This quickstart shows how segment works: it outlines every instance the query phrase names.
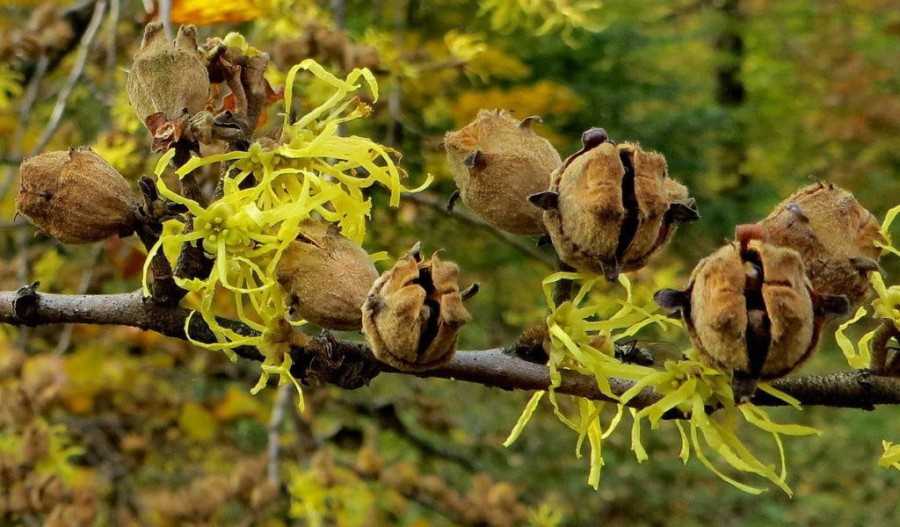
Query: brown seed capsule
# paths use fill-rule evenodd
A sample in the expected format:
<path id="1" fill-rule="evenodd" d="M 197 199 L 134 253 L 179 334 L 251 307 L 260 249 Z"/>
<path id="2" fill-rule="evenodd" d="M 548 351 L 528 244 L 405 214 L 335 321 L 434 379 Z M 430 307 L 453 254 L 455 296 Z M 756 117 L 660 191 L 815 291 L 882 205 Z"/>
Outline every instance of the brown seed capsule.
<path id="1" fill-rule="evenodd" d="M 140 49 L 136 54 L 126 80 L 126 87 L 130 103 L 138 116 L 154 136 L 154 145 L 157 150 L 167 148 L 170 143 L 179 140 L 188 117 L 205 109 L 209 93 L 210 84 L 207 68 L 201 58 L 196 41 L 196 30 L 194 26 L 181 26 L 174 43 L 167 40 L 160 23 L 151 23 L 146 26 Z"/>
<path id="2" fill-rule="evenodd" d="M 381 275 L 373 286 L 362 308 L 364 332 L 376 358 L 400 371 L 423 371 L 441 366 L 451 359 L 455 351 L 457 335 L 462 325 L 471 318 L 462 301 L 478 290 L 473 287 L 461 293 L 458 284 L 458 268 L 454 263 L 440 261 L 435 253 L 429 260 L 422 261 L 417 245 L 408 255 L 398 261 L 393 268 Z"/>
<path id="3" fill-rule="evenodd" d="M 561 260 L 578 270 L 604 274 L 611 280 L 616 278 L 619 272 L 636 270 L 644 266 L 649 258 L 666 244 L 678 224 L 696 220 L 699 216 L 685 186 L 669 178 L 665 158 L 657 153 L 644 151 L 637 144 L 625 143 L 616 145 L 608 141 L 604 129 L 590 129 L 583 137 L 584 148 L 568 158 L 563 166 L 554 172 L 549 190 L 530 196 L 531 202 L 544 210 L 543 219 L 553 244 Z"/>
<path id="4" fill-rule="evenodd" d="M 358 330 L 362 328 L 361 308 L 372 285 L 378 277 L 378 273 L 366 252 L 356 243 L 340 235 L 332 224 L 307 220 L 302 227 L 303 234 L 288 247 L 280 259 L 277 271 L 277 280 L 289 294 L 292 308 L 300 317 L 324 328 L 338 330 Z"/>
<path id="5" fill-rule="evenodd" d="M 560 156 L 550 143 L 531 130 L 531 124 L 536 118 L 530 117 L 518 122 L 506 112 L 481 110 L 474 121 L 459 130 L 445 134 L 445 145 L 449 163 L 464 204 L 490 224 L 507 232 L 526 235 L 545 233 L 540 211 L 529 205 L 527 201 L 528 196 L 547 189 L 551 174 L 561 163 Z"/>
<path id="6" fill-rule="evenodd" d="M 873 242 L 882 240 L 877 219 L 858 202 L 852 194 L 831 184 L 816 183 L 800 189 L 776 207 L 761 225 L 771 243 L 792 248 L 800 253 L 804 260 L 808 277 L 816 291 L 823 294 L 846 295 L 853 306 L 857 305 L 865 299 L 870 290 L 867 278 L 867 273 L 878 268 L 878 260 L 881 251 Z"/>
<path id="7" fill-rule="evenodd" d="M 774 246 L 755 239 L 746 242 L 729 244 L 702 260 L 694 270 L 687 291 L 664 290 L 657 292 L 654 300 L 663 307 L 680 311 L 691 339 L 702 361 L 712 367 L 734 374 L 735 398 L 741 400 L 750 397 L 755 389 L 756 380 L 777 378 L 788 374 L 810 357 L 815 350 L 822 324 L 828 314 L 846 312 L 846 298 L 820 295 L 814 292 L 806 276 L 801 256 L 792 249 Z"/>
<path id="8" fill-rule="evenodd" d="M 99 241 L 117 234 L 123 236 L 130 234 L 136 225 L 139 202 L 126 180 L 101 157 L 88 148 L 45 153 L 25 160 L 20 167 L 20 186 L 17 198 L 17 210 L 43 231 L 64 243 L 78 244 Z"/>

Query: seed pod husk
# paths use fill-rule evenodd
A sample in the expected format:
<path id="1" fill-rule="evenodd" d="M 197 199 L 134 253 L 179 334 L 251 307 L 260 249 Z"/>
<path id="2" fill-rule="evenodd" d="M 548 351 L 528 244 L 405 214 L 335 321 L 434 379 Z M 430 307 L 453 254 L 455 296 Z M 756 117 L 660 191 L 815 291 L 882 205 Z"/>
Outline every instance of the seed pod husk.
<path id="1" fill-rule="evenodd" d="M 181 27 L 174 42 L 167 40 L 160 23 L 151 23 L 146 26 L 141 46 L 134 58 L 126 80 L 126 87 L 130 103 L 137 115 L 154 136 L 154 148 L 158 151 L 166 148 L 173 142 L 179 140 L 189 117 L 205 109 L 209 93 L 210 83 L 207 68 L 201 58 L 196 39 L 196 28 L 190 25 Z"/>
<path id="2" fill-rule="evenodd" d="M 474 121 L 457 131 L 447 133 L 444 141 L 450 166 L 464 204 L 491 225 L 514 234 L 532 235 L 545 233 L 540 211 L 527 203 L 528 196 L 547 189 L 551 174 L 561 163 L 560 156 L 551 144 L 531 129 L 532 117 L 519 122 L 505 112 L 497 110 L 481 110 Z"/>
<path id="3" fill-rule="evenodd" d="M 455 352 L 457 336 L 461 326 L 471 318 L 463 303 L 463 297 L 469 295 L 460 292 L 458 284 L 458 267 L 454 263 L 441 261 L 436 254 L 423 262 L 416 247 L 376 280 L 362 308 L 364 331 L 372 351 L 377 359 L 399 370 L 408 371 L 422 371 L 439 367 L 447 363 Z"/>
<path id="4" fill-rule="evenodd" d="M 823 294 L 846 295 L 852 306 L 859 305 L 871 291 L 867 278 L 867 272 L 877 269 L 881 249 L 874 245 L 876 241 L 883 241 L 876 218 L 856 200 L 853 194 L 834 185 L 825 183 L 815 183 L 800 189 L 777 206 L 773 212 L 761 223 L 769 242 L 791 248 L 799 252 L 805 263 L 807 275 L 816 291 Z"/>
<path id="5" fill-rule="evenodd" d="M 552 242 L 561 260 L 577 270 L 603 274 L 610 280 L 615 279 L 620 271 L 638 270 L 669 241 L 678 224 L 696 220 L 699 216 L 685 186 L 669 178 L 665 158 L 660 154 L 642 150 L 638 145 L 630 143 L 614 144 L 607 141 L 606 134 L 602 129 L 591 129 L 583 135 L 584 148 L 569 158 L 561 168 L 554 172 L 549 190 L 529 197 L 533 204 L 544 209 L 543 218 Z"/>
<path id="6" fill-rule="evenodd" d="M 106 161 L 88 148 L 45 153 L 25 160 L 20 167 L 20 185 L 17 197 L 17 210 L 43 231 L 64 243 L 77 244 L 99 241 L 115 235 L 124 236 L 130 234 L 138 224 L 138 211 L 140 202 L 127 181 Z"/>
<path id="7" fill-rule="evenodd" d="M 281 257 L 277 269 L 277 278 L 282 287 L 288 292 L 292 311 L 304 319 L 324 328 L 336 330 L 358 330 L 362 327 L 361 308 L 372 285 L 378 277 L 378 273 L 366 252 L 356 243 L 340 235 L 334 225 L 308 220 L 302 226 L 302 235 L 290 244 Z"/>
<path id="8" fill-rule="evenodd" d="M 805 274 L 804 266 L 799 252 L 752 239 L 746 245 L 737 243 L 728 244 L 699 262 L 692 274 L 686 291 L 664 290 L 657 292 L 655 299 L 661 306 L 680 311 L 693 344 L 702 362 L 722 371 L 734 374 L 736 399 L 741 400 L 752 395 L 757 379 L 773 379 L 787 375 L 811 356 L 815 350 L 823 323 L 830 314 L 846 312 L 846 298 L 820 295 L 813 290 Z"/>

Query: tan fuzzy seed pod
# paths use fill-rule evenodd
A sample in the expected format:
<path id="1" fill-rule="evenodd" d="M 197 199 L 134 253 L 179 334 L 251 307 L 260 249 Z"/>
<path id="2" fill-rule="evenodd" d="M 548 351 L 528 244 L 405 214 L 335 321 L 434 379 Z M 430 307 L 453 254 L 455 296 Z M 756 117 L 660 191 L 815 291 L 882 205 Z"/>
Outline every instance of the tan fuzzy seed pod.
<path id="1" fill-rule="evenodd" d="M 43 231 L 64 243 L 76 244 L 99 241 L 115 235 L 130 234 L 137 223 L 138 200 L 125 179 L 101 157 L 89 149 L 74 149 L 67 151 L 48 152 L 25 160 L 20 167 L 20 186 L 17 198 L 17 210 Z"/>
<path id="2" fill-rule="evenodd" d="M 736 383 L 736 395 L 749 397 L 757 379 L 773 379 L 786 375 L 798 367 L 814 353 L 825 318 L 830 314 L 846 310 L 846 300 L 817 294 L 809 283 L 800 254 L 792 249 L 773 245 L 754 239 L 745 244 L 730 243 L 702 260 L 693 271 L 688 288 L 683 292 L 664 290 L 657 293 L 656 300 L 661 306 L 681 310 L 688 332 L 700 359 L 709 366 L 734 374 L 736 380 L 750 381 L 748 393 L 738 394 L 740 383 Z"/>
<path id="3" fill-rule="evenodd" d="M 196 29 L 192 26 L 181 26 L 174 42 L 167 41 L 161 23 L 151 23 L 146 26 L 141 46 L 134 58 L 125 83 L 130 103 L 141 121 L 146 124 L 151 116 L 161 114 L 167 122 L 174 120 L 186 113 L 192 115 L 205 109 L 209 93 L 210 84 L 207 68 L 201 59 L 196 40 Z"/>
<path id="4" fill-rule="evenodd" d="M 860 204 L 851 193 L 831 184 L 815 183 L 799 190 L 781 203 L 774 210 L 761 224 L 769 242 L 795 249 L 804 258 L 807 274 L 818 293 L 834 295 L 845 294 L 853 307 L 860 304 L 870 292 L 866 272 L 876 269 L 881 250 L 874 243 L 882 240 L 878 222 L 874 216 Z"/>
<path id="5" fill-rule="evenodd" d="M 463 303 L 463 296 L 458 287 L 458 268 L 454 263 L 441 261 L 436 254 L 423 262 L 415 249 L 378 278 L 371 290 L 362 309 L 364 332 L 375 356 L 381 361 L 399 370 L 408 371 L 422 371 L 439 367 L 447 363 L 455 352 L 457 335 L 462 325 L 471 318 Z"/>
<path id="6" fill-rule="evenodd" d="M 505 112 L 497 110 L 481 110 L 474 121 L 457 131 L 447 133 L 444 141 L 449 163 L 463 203 L 491 225 L 510 233 L 528 235 L 543 234 L 544 228 L 540 211 L 526 201 L 529 195 L 546 190 L 552 173 L 561 163 L 561 157 L 549 142 L 535 133 L 530 125 L 534 118 L 518 121 Z"/>
<path id="7" fill-rule="evenodd" d="M 816 341 L 813 336 L 815 326 L 812 295 L 799 254 L 793 250 L 753 241 L 748 250 L 758 256 L 764 279 L 758 292 L 762 298 L 762 306 L 748 306 L 748 282 L 756 271 L 742 255 L 739 246 L 727 245 L 700 263 L 692 274 L 691 317 L 688 327 L 695 346 L 707 363 L 721 370 L 752 373 L 751 357 L 762 350 L 748 349 L 748 324 L 753 324 L 754 310 L 763 310 L 768 320 L 771 341 L 759 376 L 764 379 L 781 377 L 796 368 L 811 355 Z"/>
<path id="8" fill-rule="evenodd" d="M 338 330 L 358 330 L 362 327 L 361 308 L 372 285 L 378 277 L 378 273 L 366 252 L 356 243 L 340 235 L 331 223 L 308 221 L 302 225 L 302 236 L 290 244 L 280 259 L 277 271 L 277 280 L 289 294 L 292 307 L 300 317 L 324 328 Z"/>
<path id="9" fill-rule="evenodd" d="M 545 210 L 543 218 L 552 242 L 561 260 L 577 270 L 603 274 L 613 280 L 620 271 L 631 271 L 639 269 L 668 242 L 679 223 L 693 221 L 699 217 L 685 186 L 669 178 L 665 158 L 660 154 L 642 150 L 638 145 L 629 143 L 615 144 L 607 142 L 603 129 L 592 129 L 584 134 L 585 147 L 567 160 L 565 165 L 554 172 L 549 191 L 531 196 L 531 201 Z M 591 134 L 600 138 L 592 142 Z"/>

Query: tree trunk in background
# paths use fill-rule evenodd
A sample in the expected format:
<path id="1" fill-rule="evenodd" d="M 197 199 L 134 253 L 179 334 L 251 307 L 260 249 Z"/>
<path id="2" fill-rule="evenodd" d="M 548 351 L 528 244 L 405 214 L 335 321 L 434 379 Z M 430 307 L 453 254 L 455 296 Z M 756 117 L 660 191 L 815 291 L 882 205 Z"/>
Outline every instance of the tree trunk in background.
<path id="1" fill-rule="evenodd" d="M 746 141 L 744 117 L 741 112 L 746 100 L 746 91 L 741 76 L 741 71 L 745 56 L 745 48 L 743 35 L 744 15 L 740 7 L 740 0 L 724 0 L 717 8 L 721 16 L 721 29 L 714 43 L 718 56 L 718 65 L 716 69 L 716 101 L 728 117 L 725 132 L 721 138 L 715 162 L 716 172 L 734 182 L 723 191 L 735 192 L 735 199 L 742 204 L 747 203 L 749 197 L 747 185 L 751 179 L 744 166 L 746 159 Z"/>

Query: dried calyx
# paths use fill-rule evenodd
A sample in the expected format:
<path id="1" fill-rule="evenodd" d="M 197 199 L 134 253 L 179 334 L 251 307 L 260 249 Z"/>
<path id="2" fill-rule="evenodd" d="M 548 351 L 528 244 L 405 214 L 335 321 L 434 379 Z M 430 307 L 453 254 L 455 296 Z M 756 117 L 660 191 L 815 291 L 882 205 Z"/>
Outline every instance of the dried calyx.
<path id="1" fill-rule="evenodd" d="M 130 103 L 138 116 L 152 134 L 154 151 L 164 151 L 182 139 L 188 132 L 190 118 L 205 109 L 209 95 L 210 82 L 207 68 L 198 49 L 195 26 L 181 26 L 174 42 L 167 41 L 161 23 L 151 23 L 146 26 L 140 49 L 135 56 L 127 77 L 126 86 Z"/>
<path id="2" fill-rule="evenodd" d="M 362 308 L 364 332 L 376 358 L 396 369 L 406 371 L 421 371 L 439 367 L 447 363 L 455 352 L 457 336 L 461 326 L 471 318 L 462 302 L 478 291 L 476 284 L 461 293 L 458 283 L 458 268 L 454 263 L 441 261 L 435 253 L 430 259 L 422 260 L 418 244 L 375 282 Z"/>
<path id="3" fill-rule="evenodd" d="M 131 234 L 140 225 L 139 200 L 126 180 L 102 158 L 88 148 L 80 148 L 42 154 L 25 160 L 20 167 L 20 185 L 17 197 L 17 210 L 43 231 L 64 243 L 78 244 L 99 241 L 115 235 L 125 236 Z"/>
<path id="4" fill-rule="evenodd" d="M 356 243 L 340 235 L 335 225 L 317 221 L 309 220 L 302 225 L 302 235 L 289 245 L 281 257 L 277 269 L 277 279 L 288 294 L 292 314 L 325 328 L 337 330 L 358 330 L 362 328 L 361 308 L 378 274 L 367 253 Z"/>
<path id="5" fill-rule="evenodd" d="M 842 294 L 847 296 L 853 306 L 863 302 L 870 291 L 866 273 L 878 269 L 878 258 L 882 250 L 875 245 L 875 241 L 883 241 L 876 218 L 858 202 L 851 193 L 831 184 L 816 183 L 800 189 L 776 207 L 774 211 L 760 223 L 769 242 L 791 248 L 799 252 L 805 263 L 807 275 L 816 291 L 823 294 Z"/>
<path id="6" fill-rule="evenodd" d="M 202 49 L 208 67 L 210 83 L 227 85 L 228 91 L 215 89 L 215 93 L 227 94 L 211 102 L 215 116 L 208 112 L 192 121 L 192 131 L 202 143 L 218 139 L 227 141 L 236 147 L 247 148 L 244 144 L 256 128 L 265 122 L 265 110 L 268 105 L 281 99 L 281 94 L 275 92 L 264 76 L 269 63 L 269 55 L 249 46 L 239 33 L 231 33 L 223 39 L 209 37 Z"/>
<path id="7" fill-rule="evenodd" d="M 694 203 L 685 186 L 669 178 L 665 158 L 660 154 L 642 150 L 638 144 L 610 142 L 604 129 L 593 128 L 582 135 L 583 148 L 568 158 L 553 175 L 549 190 L 531 195 L 529 200 L 544 211 L 543 219 L 552 242 L 561 260 L 577 270 L 603 274 L 611 281 L 622 271 L 638 270 L 669 241 L 678 224 L 693 221 L 700 218 Z"/>
<path id="8" fill-rule="evenodd" d="M 520 121 L 500 110 L 481 110 L 474 121 L 459 130 L 447 134 L 444 141 L 450 166 L 463 203 L 487 222 L 500 229 L 516 234 L 543 234 L 544 228 L 540 211 L 528 205 L 527 200 L 529 195 L 545 190 L 548 186 L 551 174 L 561 163 L 560 156 L 551 144 L 535 132 L 530 125 L 538 118 L 530 117 Z"/>
<path id="9" fill-rule="evenodd" d="M 655 300 L 662 307 L 679 312 L 683 318 L 692 342 L 702 361 L 712 367 L 732 374 L 735 399 L 739 402 L 751 398 L 759 379 L 773 379 L 787 375 L 812 355 L 816 348 L 821 328 L 828 316 L 847 312 L 846 297 L 821 295 L 814 291 L 805 275 L 802 259 L 796 251 L 765 243 L 758 239 L 760 231 L 740 229 L 738 242 L 727 245 L 702 260 L 693 271 L 686 291 L 662 290 L 656 293 Z"/>

